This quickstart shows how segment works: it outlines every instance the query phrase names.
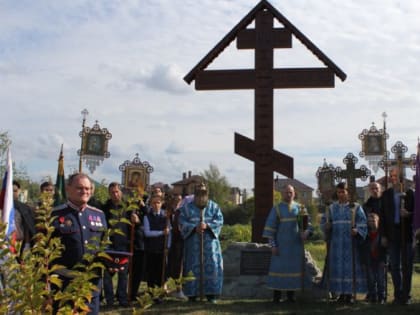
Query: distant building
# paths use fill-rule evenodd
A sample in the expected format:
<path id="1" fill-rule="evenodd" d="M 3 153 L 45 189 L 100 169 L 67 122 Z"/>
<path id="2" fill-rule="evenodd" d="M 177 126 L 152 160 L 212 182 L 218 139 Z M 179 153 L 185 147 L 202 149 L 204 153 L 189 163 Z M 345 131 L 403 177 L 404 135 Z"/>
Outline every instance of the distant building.
<path id="1" fill-rule="evenodd" d="M 281 192 L 285 190 L 283 189 L 288 185 L 292 185 L 295 189 L 298 201 L 306 205 L 312 204 L 313 198 L 312 200 L 312 196 L 314 189 L 299 181 L 295 179 L 286 178 L 282 178 L 276 177 L 274 180 L 274 190 Z"/>
<path id="2" fill-rule="evenodd" d="M 185 171 L 182 175 L 182 180 L 172 183 L 173 191 L 182 195 L 183 196 L 190 195 L 194 193 L 194 189 L 196 185 L 204 181 L 203 177 L 199 175 L 192 175 L 192 171 L 188 171 L 188 175 Z M 246 190 L 242 191 L 237 187 L 232 187 L 230 193 L 230 197 L 229 201 L 233 203 L 234 205 L 238 205 L 243 203 L 244 197 L 246 198 Z"/>
<path id="3" fill-rule="evenodd" d="M 170 187 L 169 185 L 162 182 L 156 182 L 151 185 L 149 191 L 153 190 L 153 188 L 158 187 L 160 188 L 162 192 L 166 194 L 170 191 Z"/>
<path id="4" fill-rule="evenodd" d="M 192 175 L 192 171 L 188 171 L 188 177 L 185 171 L 182 175 L 182 180 L 172 183 L 173 189 L 174 192 L 182 195 L 183 196 L 190 195 L 194 193 L 194 189 L 196 185 L 203 181 L 205 179 L 201 176 L 197 175 Z"/>
<path id="5" fill-rule="evenodd" d="M 234 205 L 239 205 L 243 203 L 244 198 L 243 193 L 240 189 L 241 188 L 236 187 L 233 187 L 231 188 L 230 199 L 231 197 L 230 202 Z"/>

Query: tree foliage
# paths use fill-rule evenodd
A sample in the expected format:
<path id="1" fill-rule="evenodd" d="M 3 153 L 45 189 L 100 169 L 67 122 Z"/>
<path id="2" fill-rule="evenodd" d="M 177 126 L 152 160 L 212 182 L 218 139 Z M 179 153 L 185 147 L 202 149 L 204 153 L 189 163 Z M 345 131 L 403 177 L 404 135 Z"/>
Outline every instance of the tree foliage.
<path id="1" fill-rule="evenodd" d="M 7 156 L 6 155 L 7 150 L 11 142 L 9 135 L 7 131 L 6 132 L 0 131 L 0 173 L 3 174 L 4 172 L 6 161 Z"/>
<path id="2" fill-rule="evenodd" d="M 25 250 L 20 254 L 21 242 L 13 243 L 13 238 L 9 239 L 5 235 L 5 224 L 0 223 L 0 256 L 2 260 L 1 267 L 3 278 L 0 294 L 0 314 L 52 314 L 54 301 L 59 304 L 58 314 L 87 314 L 87 304 L 91 297 L 92 291 L 95 287 L 89 280 L 97 275 L 97 269 L 102 267 L 101 263 L 97 262 L 96 255 L 84 254 L 84 265 L 77 265 L 77 269 L 69 271 L 72 279 L 67 287 L 61 291 L 62 281 L 57 273 L 64 267 L 51 263 L 56 259 L 61 256 L 63 249 L 60 239 L 53 236 L 52 198 L 46 195 L 41 198 L 42 204 L 36 211 L 38 233 L 34 236 L 35 240 L 34 245 L 30 250 Z M 106 241 L 101 247 L 94 249 L 98 256 L 105 251 Z M 16 251 L 11 250 L 12 246 L 16 247 Z"/>
<path id="3" fill-rule="evenodd" d="M 249 224 L 253 218 L 255 206 L 254 204 L 255 200 L 253 196 L 242 203 L 242 204 L 235 206 L 225 207 L 227 208 L 223 209 L 224 223 L 226 225 L 245 224 Z"/>
<path id="4" fill-rule="evenodd" d="M 226 177 L 221 174 L 217 166 L 213 164 L 209 164 L 209 169 L 200 174 L 206 181 L 208 185 L 209 191 L 209 198 L 213 200 L 219 204 L 223 208 L 229 205 L 230 199 L 231 186 L 229 184 Z"/>
<path id="5" fill-rule="evenodd" d="M 35 194 L 33 194 L 34 190 L 33 189 L 33 183 L 30 179 L 28 175 L 27 171 L 24 165 L 16 166 L 16 163 L 13 163 L 13 179 L 19 182 L 23 190 L 28 190 L 28 201 L 30 202 L 39 197 L 39 186 L 35 182 Z M 8 131 L 0 131 L 0 174 L 1 178 L 3 178 L 6 166 L 7 158 L 7 151 L 12 142 L 9 135 Z"/>
<path id="6" fill-rule="evenodd" d="M 96 182 L 95 183 L 95 187 L 94 196 L 96 200 L 103 204 L 106 202 L 109 197 L 108 189 L 108 185 L 105 179 L 103 179 L 100 183 Z"/>

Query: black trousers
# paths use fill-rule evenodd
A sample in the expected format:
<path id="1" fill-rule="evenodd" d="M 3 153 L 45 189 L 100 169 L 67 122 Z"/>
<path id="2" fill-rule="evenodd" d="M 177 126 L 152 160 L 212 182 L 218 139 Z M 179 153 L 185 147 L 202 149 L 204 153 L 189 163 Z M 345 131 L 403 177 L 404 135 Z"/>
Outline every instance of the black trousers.
<path id="1" fill-rule="evenodd" d="M 145 270 L 148 287 L 161 287 L 162 281 L 163 254 L 164 253 L 146 252 L 146 268 Z M 166 276 L 164 274 L 164 280 L 166 280 Z M 166 270 L 166 262 L 165 264 L 165 272 Z"/>
<path id="2" fill-rule="evenodd" d="M 138 250 L 133 252 L 132 261 L 132 272 L 129 277 L 129 280 L 131 284 L 131 290 L 129 293 L 130 299 L 131 301 L 135 301 L 142 280 L 145 280 L 144 274 L 145 260 L 145 252 L 142 250 Z"/>

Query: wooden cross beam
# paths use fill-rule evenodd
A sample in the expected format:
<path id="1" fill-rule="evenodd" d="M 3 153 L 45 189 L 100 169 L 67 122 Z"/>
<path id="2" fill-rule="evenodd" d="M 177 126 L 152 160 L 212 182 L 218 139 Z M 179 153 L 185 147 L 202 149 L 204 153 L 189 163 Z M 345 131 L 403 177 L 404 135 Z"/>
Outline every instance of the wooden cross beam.
<path id="1" fill-rule="evenodd" d="M 347 183 L 350 201 L 357 201 L 356 183 L 356 179 L 359 178 L 364 181 L 371 175 L 371 171 L 363 165 L 358 169 L 355 167 L 358 161 L 357 157 L 352 154 L 353 153 L 348 153 L 344 159 L 343 158 L 343 163 L 346 165 L 346 169 L 344 170 L 339 167 L 336 168 L 336 176 L 338 180 L 345 179 Z"/>
<path id="2" fill-rule="evenodd" d="M 263 242 L 262 233 L 266 218 L 273 205 L 273 171 L 293 179 L 293 158 L 273 149 L 273 101 L 274 89 L 334 87 L 334 75 L 339 76 L 343 81 L 347 76 L 290 22 L 265 0 L 261 0 L 259 4 L 232 29 L 183 79 L 189 84 L 195 79 L 195 89 L 200 90 L 239 89 L 253 89 L 255 114 L 254 123 L 254 133 L 255 141 L 235 132 L 235 153 L 240 155 L 254 162 L 255 196 L 255 213 L 252 225 L 252 242 Z M 297 38 L 328 67 L 318 68 L 300 68 L 274 69 L 274 48 L 292 48 L 292 34 Z M 255 69 L 223 70 L 208 70 L 204 69 L 236 38 L 237 40 L 237 49 L 255 49 Z M 274 19 L 278 20 L 284 27 L 280 28 L 274 28 Z M 255 20 L 255 28 L 251 29 L 246 27 Z"/>

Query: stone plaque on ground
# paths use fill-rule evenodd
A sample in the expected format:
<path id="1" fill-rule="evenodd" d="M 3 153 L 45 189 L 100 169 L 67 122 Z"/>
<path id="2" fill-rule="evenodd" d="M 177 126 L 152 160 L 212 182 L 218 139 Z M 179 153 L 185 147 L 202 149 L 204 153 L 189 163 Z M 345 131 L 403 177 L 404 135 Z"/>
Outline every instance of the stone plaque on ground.
<path id="1" fill-rule="evenodd" d="M 240 258 L 240 275 L 267 275 L 269 270 L 271 255 L 271 251 L 251 250 L 242 250 Z"/>
<path id="2" fill-rule="evenodd" d="M 267 273 L 271 256 L 271 248 L 268 244 L 260 243 L 233 242 L 223 252 L 224 274 L 224 279 L 222 295 L 225 297 L 246 298 L 253 299 L 257 298 L 272 299 L 272 290 L 267 287 L 266 283 Z M 326 291 L 320 288 L 319 283 L 322 275 L 320 270 L 318 269 L 309 252 L 305 251 L 306 266 L 305 271 L 305 296 L 311 298 L 322 297 L 326 296 Z M 255 274 L 263 272 L 265 274 Z"/>

